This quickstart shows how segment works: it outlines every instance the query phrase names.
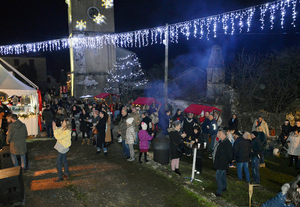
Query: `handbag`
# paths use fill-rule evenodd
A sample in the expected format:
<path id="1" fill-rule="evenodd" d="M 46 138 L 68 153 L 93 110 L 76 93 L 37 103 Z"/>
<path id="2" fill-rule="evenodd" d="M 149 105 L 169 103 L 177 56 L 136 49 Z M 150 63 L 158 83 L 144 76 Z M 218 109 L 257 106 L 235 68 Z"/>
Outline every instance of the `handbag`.
<path id="1" fill-rule="evenodd" d="M 95 127 L 92 131 L 92 133 L 93 135 L 98 134 L 97 128 Z"/>

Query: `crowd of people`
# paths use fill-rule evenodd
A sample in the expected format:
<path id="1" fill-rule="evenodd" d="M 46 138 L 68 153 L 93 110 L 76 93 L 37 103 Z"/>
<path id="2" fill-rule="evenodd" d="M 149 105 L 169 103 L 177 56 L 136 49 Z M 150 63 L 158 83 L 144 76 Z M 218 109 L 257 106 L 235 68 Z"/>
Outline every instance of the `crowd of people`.
<path id="1" fill-rule="evenodd" d="M 239 131 L 237 115 L 232 115 L 228 122 L 223 124 L 219 112 L 211 113 L 203 111 L 199 116 L 189 113 L 183 113 L 179 108 L 173 117 L 170 110 L 160 113 L 158 106 L 134 106 L 131 101 L 124 105 L 120 102 L 109 105 L 105 103 L 78 103 L 75 99 L 66 101 L 58 100 L 43 103 L 42 121 L 48 137 L 58 139 L 55 148 L 58 152 L 57 160 L 58 182 L 70 176 L 67 160 L 67 156 L 72 140 L 76 141 L 82 136 L 82 145 L 96 145 L 95 153 L 100 155 L 101 151 L 108 157 L 108 147 L 114 143 L 113 130 L 117 122 L 118 141 L 122 143 L 123 151 L 122 155 L 130 162 L 135 161 L 135 155 L 134 144 L 139 147 L 138 163 L 148 162 L 147 155 L 151 141 L 158 133 L 169 136 L 170 142 L 171 168 L 176 174 L 181 175 L 179 168 L 180 158 L 185 155 L 190 157 L 194 150 L 197 150 L 195 174 L 202 175 L 202 159 L 205 153 L 211 159 L 216 172 L 217 189 L 216 196 L 222 196 L 223 192 L 227 190 L 226 172 L 230 167 L 237 168 L 237 178 L 243 181 L 243 174 L 247 183 L 260 184 L 259 167 L 265 167 L 264 157 L 267 146 L 267 137 L 269 137 L 269 129 L 266 121 L 261 117 L 254 121 L 251 132 Z M 279 137 L 283 146 L 282 150 L 286 150 L 290 157 L 290 167 L 294 164 L 296 169 L 300 168 L 298 160 L 300 153 L 300 121 L 296 121 L 295 127 L 291 127 L 287 119 L 282 126 L 282 132 Z M 19 141 L 21 136 L 12 130 L 17 127 L 24 137 L 28 135 L 25 126 L 18 120 L 15 114 L 6 116 L 9 123 L 11 123 L 8 129 L 7 142 L 11 147 L 12 159 L 15 165 L 19 165 L 14 155 L 21 155 L 21 167 L 26 169 L 26 160 L 25 156 L 27 151 L 26 144 Z M 190 148 L 185 144 L 192 141 L 197 148 Z M 251 163 L 252 173 L 252 183 L 249 171 L 249 163 Z M 14 140 L 18 135 L 18 146 Z M 64 176 L 62 169 L 62 162 L 64 166 Z M 144 153 L 144 161 L 141 160 Z"/>

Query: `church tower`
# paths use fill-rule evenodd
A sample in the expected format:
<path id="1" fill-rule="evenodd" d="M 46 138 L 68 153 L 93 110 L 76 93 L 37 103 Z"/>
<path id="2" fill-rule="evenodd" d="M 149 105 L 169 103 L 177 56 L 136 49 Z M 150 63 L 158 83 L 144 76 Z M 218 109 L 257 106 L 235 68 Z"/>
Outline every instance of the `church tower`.
<path id="1" fill-rule="evenodd" d="M 116 61 L 116 48 L 112 45 L 104 45 L 103 48 L 92 49 L 88 48 L 79 48 L 73 47 L 71 41 L 70 50 L 71 76 L 71 95 L 77 98 L 83 95 L 95 95 L 102 92 L 106 82 L 107 73 L 113 66 Z M 66 0 L 68 7 L 69 36 L 74 38 L 92 37 L 104 34 L 115 33 L 114 12 L 114 4 L 113 0 Z"/>
<path id="2" fill-rule="evenodd" d="M 212 100 L 218 97 L 222 97 L 225 85 L 225 66 L 223 57 L 222 52 L 222 47 L 218 45 L 213 45 L 207 68 L 207 99 Z"/>

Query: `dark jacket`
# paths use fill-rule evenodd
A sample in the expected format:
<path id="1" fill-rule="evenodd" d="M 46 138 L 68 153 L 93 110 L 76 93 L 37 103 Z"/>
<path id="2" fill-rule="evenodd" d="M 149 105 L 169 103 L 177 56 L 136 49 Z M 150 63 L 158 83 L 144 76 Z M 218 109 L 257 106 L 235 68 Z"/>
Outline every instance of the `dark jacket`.
<path id="1" fill-rule="evenodd" d="M 173 116 L 172 121 L 175 122 L 173 121 L 178 121 L 182 122 L 184 118 L 182 112 L 179 116 L 177 113 Z"/>
<path id="2" fill-rule="evenodd" d="M 198 124 L 197 120 L 194 118 L 185 118 L 183 122 L 183 133 L 184 131 L 187 135 L 187 139 L 191 136 L 192 136 L 194 132 L 193 131 L 194 125 Z"/>
<path id="3" fill-rule="evenodd" d="M 206 134 L 209 134 L 209 129 L 211 122 L 207 117 L 202 124 L 202 132 Z"/>
<path id="4" fill-rule="evenodd" d="M 259 158 L 261 157 L 262 147 L 260 140 L 256 137 L 253 140 L 252 138 L 251 147 L 251 157 L 259 157 Z"/>
<path id="5" fill-rule="evenodd" d="M 225 138 L 222 142 L 222 140 L 218 141 L 217 146 L 213 167 L 218 170 L 226 170 L 229 168 L 229 164 L 230 164 L 233 158 L 233 150 L 232 145 L 228 139 L 229 138 Z"/>
<path id="6" fill-rule="evenodd" d="M 171 159 L 181 158 L 181 154 L 179 154 L 177 146 L 178 145 L 182 142 L 182 138 L 180 134 L 181 133 L 177 131 L 172 128 L 169 132 L 170 144 Z"/>
<path id="7" fill-rule="evenodd" d="M 88 113 L 85 114 L 81 113 L 80 116 L 80 131 L 82 132 L 86 132 L 90 130 L 90 123 L 86 121 L 83 120 L 88 120 L 90 118 Z"/>
<path id="8" fill-rule="evenodd" d="M 238 137 L 234 143 L 233 147 L 234 151 L 234 157 L 236 161 L 236 163 L 244 162 L 248 162 L 250 160 L 251 146 L 251 141 L 243 138 L 244 137 Z"/>
<path id="9" fill-rule="evenodd" d="M 290 124 L 287 125 L 283 124 L 282 126 L 282 130 L 280 135 L 279 137 L 282 143 L 283 144 L 284 144 L 286 139 L 285 140 L 285 136 L 288 137 L 289 137 L 289 134 L 292 130 L 292 128 Z"/>
<path id="10" fill-rule="evenodd" d="M 232 122 L 232 118 L 230 118 L 228 122 L 228 126 L 233 129 L 236 130 L 238 130 L 238 120 L 236 117 Z"/>
<path id="11" fill-rule="evenodd" d="M 105 136 L 106 124 L 106 120 L 104 116 L 102 119 L 101 117 L 97 125 L 96 126 L 98 132 L 97 137 L 97 147 L 101 148 L 102 147 L 102 143 L 106 142 L 105 141 Z"/>
<path id="12" fill-rule="evenodd" d="M 43 120 L 47 123 L 52 122 L 54 116 L 51 110 L 49 109 L 45 109 L 42 114 L 42 116 Z"/>
<path id="13" fill-rule="evenodd" d="M 199 143 L 200 144 L 200 148 L 198 150 L 197 148 L 197 153 L 196 157 L 198 158 L 202 158 L 203 157 L 204 147 L 204 137 L 202 133 L 198 132 L 197 134 L 193 133 L 192 138 L 193 142 L 194 140 L 197 147 Z M 197 142 L 196 140 L 197 138 Z"/>
<path id="14" fill-rule="evenodd" d="M 213 119 L 210 123 L 209 134 L 212 135 L 216 135 L 218 132 L 218 128 L 217 123 L 215 119 Z"/>
<path id="15" fill-rule="evenodd" d="M 7 143 L 8 144 L 10 145 L 10 151 L 12 154 L 17 155 L 25 154 L 27 151 L 26 139 L 28 135 L 26 125 L 19 120 L 16 120 L 16 121 L 10 124 L 8 128 Z"/>

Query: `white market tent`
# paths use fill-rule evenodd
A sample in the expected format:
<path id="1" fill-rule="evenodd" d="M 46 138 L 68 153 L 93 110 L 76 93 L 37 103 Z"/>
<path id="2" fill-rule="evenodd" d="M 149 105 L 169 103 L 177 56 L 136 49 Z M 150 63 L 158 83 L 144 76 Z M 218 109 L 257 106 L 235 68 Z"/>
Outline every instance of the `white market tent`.
<path id="1" fill-rule="evenodd" d="M 37 135 L 38 133 L 38 120 L 37 116 L 38 112 L 38 92 L 37 94 L 38 87 L 28 79 L 12 66 L 5 61 L 1 58 L 0 59 L 0 92 L 2 92 L 10 96 L 16 95 L 17 96 L 22 96 L 24 95 L 31 96 L 31 106 L 35 106 L 37 110 L 36 111 L 36 116 L 33 118 L 20 120 L 26 124 L 28 132 L 28 135 Z M 31 87 L 25 84 L 12 75 L 7 69 L 8 69 L 16 73 L 26 81 L 26 82 L 33 87 Z"/>

